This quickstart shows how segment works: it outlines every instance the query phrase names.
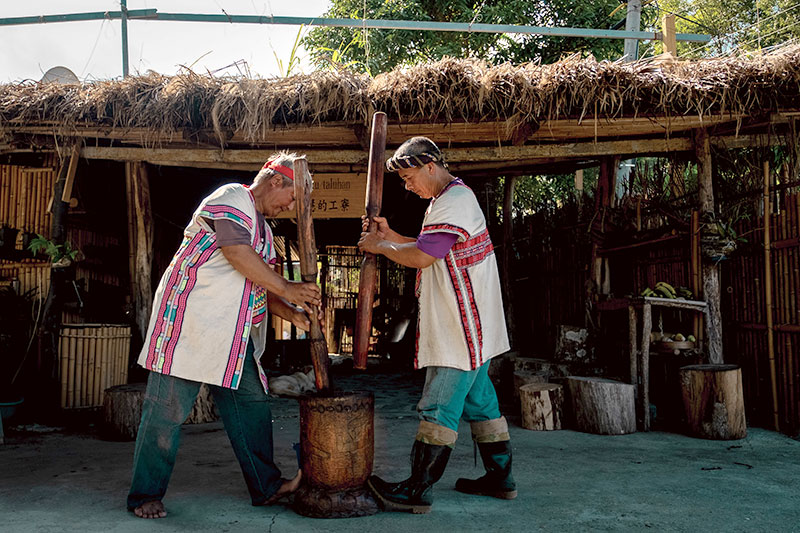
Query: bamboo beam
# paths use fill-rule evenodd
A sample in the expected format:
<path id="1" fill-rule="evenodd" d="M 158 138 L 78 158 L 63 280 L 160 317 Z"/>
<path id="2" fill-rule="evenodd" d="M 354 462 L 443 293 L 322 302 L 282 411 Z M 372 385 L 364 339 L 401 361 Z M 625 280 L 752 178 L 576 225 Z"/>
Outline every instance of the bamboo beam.
<path id="1" fill-rule="evenodd" d="M 377 276 L 377 257 L 370 253 L 364 253 L 360 274 L 355 328 L 353 338 L 354 345 L 353 349 L 354 367 L 362 370 L 367 368 L 367 363 L 369 344 L 372 328 L 372 314 Z M 365 214 L 369 221 L 368 231 L 373 232 L 377 231 L 377 224 L 372 218 L 381 214 L 386 138 L 387 115 L 382 112 L 376 112 L 373 117 L 370 145 Z"/>
<path id="2" fill-rule="evenodd" d="M 311 209 L 311 197 L 312 181 L 305 158 L 301 158 L 294 161 L 294 169 L 296 173 L 295 182 L 299 256 L 302 280 L 306 282 L 317 283 L 317 253 Z M 328 371 L 330 363 L 327 344 L 325 337 L 321 329 L 317 308 L 312 306 L 312 312 L 309 317 L 310 323 L 309 335 L 310 339 L 311 358 L 315 373 L 315 383 L 317 390 L 323 393 L 328 393 L 332 389 Z"/>
<path id="3" fill-rule="evenodd" d="M 532 144 L 521 146 L 494 146 L 444 149 L 447 160 L 453 163 L 469 163 L 545 159 L 578 159 L 611 155 L 623 156 L 693 151 L 692 139 L 679 137 L 668 138 L 575 142 L 555 144 Z M 183 167 L 193 163 L 246 165 L 248 171 L 251 165 L 260 165 L 273 153 L 273 149 L 230 149 L 223 151 L 217 149 L 183 148 L 100 147 L 88 145 L 81 150 L 82 157 L 89 159 L 128 161 L 157 161 L 162 164 L 172 163 Z M 367 158 L 363 151 L 358 149 L 329 150 L 310 149 L 305 152 L 310 166 L 317 164 L 350 164 L 363 165 L 367 163 Z M 728 148 L 752 146 L 762 146 L 770 139 L 762 136 L 721 136 L 714 138 L 713 144 Z M 771 144 L 778 144 L 777 140 L 773 139 Z"/>
<path id="4" fill-rule="evenodd" d="M 72 148 L 70 156 L 69 165 L 63 192 L 61 197 L 63 202 L 69 203 L 72 197 L 72 191 L 75 177 L 80 156 L 80 148 L 79 144 L 75 144 Z"/>
<path id="5" fill-rule="evenodd" d="M 708 306 L 706 314 L 706 324 L 709 360 L 713 364 L 723 364 L 721 311 L 720 294 L 720 276 L 719 267 L 714 263 L 703 265 L 703 293 Z M 700 211 L 704 213 L 713 213 L 715 209 L 712 179 L 712 165 L 709 136 L 705 129 L 695 130 L 695 151 L 698 167 L 699 197 Z"/>
<path id="6" fill-rule="evenodd" d="M 560 119 L 545 121 L 529 138 L 534 141 L 573 140 L 583 138 L 590 139 L 621 136 L 672 135 L 678 132 L 733 122 L 743 118 L 740 114 L 708 115 L 606 118 Z M 511 142 L 515 131 L 513 122 L 508 121 L 481 122 L 419 123 L 391 124 L 387 126 L 387 145 L 398 145 L 408 138 L 421 135 L 447 146 L 460 143 L 496 142 Z M 352 123 L 332 122 L 319 125 L 296 124 L 288 125 L 276 125 L 256 139 L 242 132 L 234 132 L 227 141 L 228 146 L 240 144 L 271 149 L 282 146 L 360 146 L 360 141 Z M 188 146 L 196 145 L 196 139 L 181 132 L 161 132 L 145 128 L 116 128 L 87 123 L 70 125 L 67 131 L 70 135 L 87 139 L 101 139 L 118 140 L 130 143 L 151 145 L 186 142 Z M 42 121 L 35 125 L 11 122 L 10 130 L 20 134 L 52 136 L 54 132 L 65 133 L 63 125 L 53 122 Z M 203 130 L 198 134 L 205 138 L 216 138 L 215 132 Z"/>
<path id="7" fill-rule="evenodd" d="M 776 432 L 780 430 L 778 403 L 777 382 L 775 356 L 774 329 L 774 309 L 772 293 L 773 278 L 772 278 L 771 237 L 770 233 L 772 216 L 771 211 L 771 202 L 769 192 L 770 171 L 769 162 L 765 160 L 763 164 L 763 197 L 764 213 L 763 218 L 764 234 L 763 238 L 765 277 L 764 285 L 766 308 L 766 327 L 767 345 L 770 373 L 773 413 L 773 421 Z"/>

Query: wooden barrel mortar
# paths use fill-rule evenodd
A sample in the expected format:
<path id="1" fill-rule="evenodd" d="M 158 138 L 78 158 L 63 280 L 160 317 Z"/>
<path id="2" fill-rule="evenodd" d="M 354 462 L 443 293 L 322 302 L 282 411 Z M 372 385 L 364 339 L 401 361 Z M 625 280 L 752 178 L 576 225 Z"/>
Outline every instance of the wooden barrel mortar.
<path id="1" fill-rule="evenodd" d="M 302 468 L 305 478 L 310 485 L 328 490 L 343 490 L 362 486 L 371 474 L 374 460 L 374 395 L 370 392 L 351 392 L 328 397 L 304 397 L 300 399 L 300 416 Z"/>

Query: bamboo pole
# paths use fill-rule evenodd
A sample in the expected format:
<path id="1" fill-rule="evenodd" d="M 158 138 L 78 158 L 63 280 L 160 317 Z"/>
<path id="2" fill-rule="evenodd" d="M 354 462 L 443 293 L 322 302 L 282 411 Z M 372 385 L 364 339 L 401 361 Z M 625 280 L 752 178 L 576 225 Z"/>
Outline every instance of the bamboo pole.
<path id="1" fill-rule="evenodd" d="M 62 408 L 67 408 L 68 377 L 69 366 L 68 353 L 68 342 L 67 338 L 64 334 L 63 328 L 60 332 L 59 352 L 60 376 L 59 376 L 61 385 L 60 394 L 60 404 Z"/>
<path id="2" fill-rule="evenodd" d="M 124 347 L 123 352 L 123 370 L 121 384 L 126 384 L 128 377 L 129 361 L 131 340 L 132 336 L 132 331 L 130 327 L 126 327 L 126 335 Z"/>
<path id="3" fill-rule="evenodd" d="M 772 289 L 771 246 L 770 228 L 771 224 L 771 210 L 769 190 L 770 177 L 769 161 L 763 161 L 763 192 L 764 214 L 764 252 L 766 313 L 767 333 L 767 348 L 769 360 L 772 396 L 773 402 L 773 419 L 775 430 L 779 431 L 779 422 L 776 369 L 775 358 Z"/>
<path id="4" fill-rule="evenodd" d="M 95 406 L 97 403 L 98 397 L 95 392 L 95 367 L 97 332 L 96 328 L 87 328 L 87 357 L 88 361 L 87 370 L 87 402 L 89 406 Z"/>
<path id="5" fill-rule="evenodd" d="M 74 336 L 74 332 L 73 328 L 65 328 L 68 336 L 68 356 L 69 360 L 68 367 L 68 403 L 67 407 L 73 407 L 76 405 L 75 396 L 75 378 L 76 364 L 75 344 L 76 340 Z"/>
<path id="6" fill-rule="evenodd" d="M 77 336 L 76 345 L 76 394 L 77 398 L 76 402 L 78 407 L 82 407 L 86 405 L 86 383 L 87 373 L 86 356 L 84 348 L 85 333 L 83 328 L 76 329 Z"/>
<path id="7" fill-rule="evenodd" d="M 16 167 L 12 166 L 9 170 L 9 183 L 8 218 L 8 222 L 11 227 L 16 227 L 16 212 L 17 190 L 17 176 Z"/>
<path id="8" fill-rule="evenodd" d="M 103 328 L 97 328 L 95 343 L 95 358 L 93 370 L 94 378 L 94 393 L 95 397 L 100 404 L 103 400 L 102 375 L 101 369 L 103 354 L 102 350 Z"/>
<path id="9" fill-rule="evenodd" d="M 121 383 L 119 377 L 121 372 L 120 357 L 122 349 L 122 342 L 121 327 L 114 327 L 114 340 L 113 363 L 113 378 L 111 386 L 115 386 Z"/>
<path id="10" fill-rule="evenodd" d="M 6 190 L 7 173 L 8 165 L 0 165 L 0 225 L 3 225 L 6 221 Z"/>

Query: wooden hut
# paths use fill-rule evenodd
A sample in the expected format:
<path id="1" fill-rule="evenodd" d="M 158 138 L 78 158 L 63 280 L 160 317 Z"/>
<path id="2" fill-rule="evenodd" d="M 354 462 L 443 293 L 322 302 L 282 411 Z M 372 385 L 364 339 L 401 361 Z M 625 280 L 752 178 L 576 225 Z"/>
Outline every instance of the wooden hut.
<path id="1" fill-rule="evenodd" d="M 686 61 L 667 57 L 624 63 L 572 57 L 551 65 L 489 66 L 478 61 L 449 59 L 370 77 L 337 70 L 277 79 L 228 79 L 188 73 L 170 77 L 155 74 L 76 85 L 25 83 L 0 86 L 0 225 L 52 236 L 52 217 L 63 217 L 68 239 L 87 249 L 86 278 L 119 289 L 115 296 L 128 304 L 129 322 L 141 328 L 148 314 L 150 295 L 190 209 L 219 180 L 248 179 L 274 150 L 284 148 L 306 154 L 317 180 L 315 217 L 332 221 L 317 227 L 319 246 L 354 245 L 363 204 L 370 118 L 376 109 L 388 113 L 387 150 L 414 135 L 427 135 L 443 148 L 451 169 L 484 197 L 487 210 L 504 213 L 494 235 L 511 304 L 541 310 L 542 301 L 524 297 L 524 276 L 512 276 L 514 233 L 510 217 L 515 176 L 573 172 L 600 167 L 592 229 L 598 234 L 577 266 L 568 256 L 539 258 L 557 271 L 569 266 L 572 277 L 559 296 L 551 286 L 547 298 L 568 300 L 569 314 L 582 315 L 587 306 L 607 300 L 615 292 L 610 271 L 613 247 L 602 242 L 604 215 L 615 206 L 616 163 L 622 158 L 677 154 L 697 162 L 696 216 L 715 211 L 713 154 L 747 147 L 796 146 L 796 118 L 800 112 L 800 48 L 789 47 L 762 55 Z M 800 328 L 792 295 L 779 324 L 767 318 L 775 302 L 767 303 L 765 316 L 750 319 L 753 332 L 773 339 L 769 348 L 754 341 L 751 352 L 736 356 L 761 371 L 746 376 L 753 412 L 765 425 L 778 418 L 800 426 L 797 332 Z M 721 329 L 720 266 L 689 261 L 683 269 L 708 305 L 708 352 L 712 362 L 728 361 L 724 344 L 737 341 Z M 796 284 L 797 212 L 781 223 L 780 250 L 792 250 L 783 271 Z M 1 273 L 25 280 L 46 278 L 48 265 L 27 259 L 3 262 Z M 398 194 L 385 194 L 384 209 L 390 217 L 414 231 L 405 206 L 420 214 L 421 203 L 406 203 L 398 185 Z M 488 193 L 499 176 L 507 177 L 505 198 L 490 201 Z M 758 400 L 771 380 L 774 405 Z M 530 329 L 517 319 L 517 341 Z M 290 222 L 277 231 L 292 240 Z M 529 315 L 532 324 L 545 322 L 542 314 Z M 532 273 L 542 265 L 529 264 Z"/>

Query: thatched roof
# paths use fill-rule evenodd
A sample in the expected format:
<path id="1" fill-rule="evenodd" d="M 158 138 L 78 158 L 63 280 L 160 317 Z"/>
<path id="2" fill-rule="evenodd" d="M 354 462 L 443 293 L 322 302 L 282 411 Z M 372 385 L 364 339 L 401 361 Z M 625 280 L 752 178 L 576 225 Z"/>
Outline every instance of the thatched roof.
<path id="1" fill-rule="evenodd" d="M 25 83 L 0 85 L 0 133 L 17 125 L 55 125 L 62 134 L 76 126 L 90 124 L 115 128 L 144 128 L 161 133 L 191 130 L 216 131 L 220 137 L 235 131 L 248 140 L 256 140 L 277 125 L 299 123 L 311 124 L 337 122 L 366 125 L 375 109 L 387 112 L 390 121 L 402 123 L 437 123 L 493 121 L 538 124 L 554 119 L 590 117 L 605 118 L 724 114 L 739 115 L 762 115 L 782 109 L 800 109 L 800 47 L 795 46 L 762 55 L 686 61 L 642 61 L 627 63 L 572 57 L 551 65 L 489 66 L 479 61 L 450 59 L 371 77 L 344 72 L 322 71 L 287 78 L 265 79 L 217 78 L 190 73 L 173 76 L 150 74 L 118 80 L 71 85 Z"/>

